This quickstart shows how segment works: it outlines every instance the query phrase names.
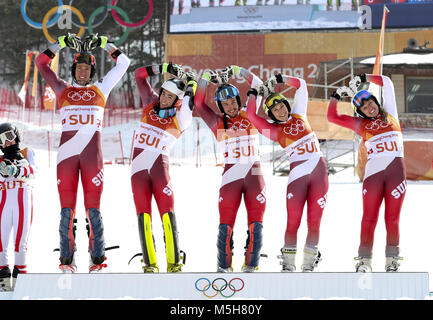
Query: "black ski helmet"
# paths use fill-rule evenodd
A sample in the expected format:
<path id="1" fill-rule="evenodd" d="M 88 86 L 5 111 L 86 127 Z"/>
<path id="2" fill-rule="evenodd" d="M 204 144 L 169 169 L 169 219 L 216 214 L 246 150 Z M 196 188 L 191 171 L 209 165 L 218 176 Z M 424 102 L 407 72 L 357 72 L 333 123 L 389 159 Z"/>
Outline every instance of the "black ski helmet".
<path id="1" fill-rule="evenodd" d="M 228 99 L 228 98 L 232 98 L 236 97 L 237 103 L 240 110 L 242 105 L 240 96 L 239 91 L 236 87 L 230 84 L 226 83 L 221 85 L 217 88 L 215 92 L 214 99 L 217 103 L 217 105 L 221 113 L 225 114 L 224 109 L 220 101 L 224 101 Z"/>
<path id="2" fill-rule="evenodd" d="M 84 51 L 77 54 L 74 59 L 71 68 L 71 74 L 74 81 L 77 82 L 75 75 L 76 65 L 79 63 L 85 63 L 91 66 L 90 82 L 94 76 L 96 72 L 96 61 L 94 56 L 89 52 Z"/>
<path id="3" fill-rule="evenodd" d="M 282 121 L 276 119 L 276 118 L 272 112 L 272 108 L 278 103 L 283 102 L 286 107 L 290 117 L 291 109 L 290 105 L 286 97 L 280 93 L 271 93 L 271 94 L 267 96 L 263 105 L 263 109 L 265 114 L 271 118 L 274 122 L 280 122 Z"/>
<path id="4" fill-rule="evenodd" d="M 0 135 L 4 134 L 8 132 L 12 132 L 15 137 L 14 140 L 18 146 L 21 140 L 20 133 L 16 126 L 15 126 L 8 122 L 6 122 L 0 124 Z M 4 151 L 3 144 L 5 141 L 4 142 L 2 138 L 0 145 L 0 150 Z"/>

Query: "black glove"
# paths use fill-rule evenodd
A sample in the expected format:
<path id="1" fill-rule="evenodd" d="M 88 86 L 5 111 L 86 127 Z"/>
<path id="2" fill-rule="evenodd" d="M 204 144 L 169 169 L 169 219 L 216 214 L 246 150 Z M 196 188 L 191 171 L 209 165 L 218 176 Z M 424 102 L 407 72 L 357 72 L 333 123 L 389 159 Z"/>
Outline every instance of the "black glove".
<path id="1" fill-rule="evenodd" d="M 91 51 L 97 48 L 97 47 L 101 47 L 104 48 L 108 40 L 107 37 L 103 36 L 98 36 L 98 34 L 93 34 L 88 36 L 87 36 L 82 44 L 82 50 L 85 51 Z"/>
<path id="2" fill-rule="evenodd" d="M 340 95 L 338 94 L 336 90 L 334 90 L 331 95 L 331 97 L 336 99 L 339 100 L 341 99 Z"/>
<path id="3" fill-rule="evenodd" d="M 185 72 L 184 71 L 182 67 L 182 66 L 169 62 L 168 64 L 164 63 L 163 67 L 163 71 L 166 72 L 167 72 L 180 79 L 182 78 Z"/>
<path id="4" fill-rule="evenodd" d="M 260 96 L 266 97 L 272 92 L 269 88 L 269 87 L 264 84 L 261 84 L 254 87 L 254 88 Z"/>
<path id="5" fill-rule="evenodd" d="M 69 33 L 66 35 L 58 37 L 58 42 L 61 48 L 63 48 L 66 46 L 77 51 L 80 51 L 81 49 L 81 40 L 77 35 L 72 33 Z"/>
<path id="6" fill-rule="evenodd" d="M 251 94 L 253 94 L 256 98 L 258 94 L 258 93 L 257 89 L 253 88 L 251 88 L 247 93 L 247 97 Z"/>

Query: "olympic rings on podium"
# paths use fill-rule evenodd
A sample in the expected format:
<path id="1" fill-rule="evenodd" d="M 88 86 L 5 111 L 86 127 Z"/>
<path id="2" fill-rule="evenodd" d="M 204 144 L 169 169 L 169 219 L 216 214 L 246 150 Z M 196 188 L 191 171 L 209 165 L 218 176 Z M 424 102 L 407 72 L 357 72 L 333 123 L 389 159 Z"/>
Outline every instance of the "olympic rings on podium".
<path id="1" fill-rule="evenodd" d="M 53 43 L 56 41 L 48 32 L 46 24 L 51 14 L 59 8 L 60 7 L 56 6 L 49 10 L 46 14 L 43 19 L 42 26 L 43 24 L 43 31 L 45 36 L 49 41 Z M 82 23 L 86 22 L 85 21 L 83 16 L 81 12 L 76 8 L 71 6 L 65 5 L 62 6 L 63 9 L 68 9 L 77 14 L 77 15 Z M 83 33 L 85 28 L 81 27 L 77 35 L 80 38 Z"/>
<path id="2" fill-rule="evenodd" d="M 103 6 L 97 8 L 91 15 L 88 22 L 88 32 L 93 35 L 93 28 L 92 23 L 95 18 L 99 13 L 100 12 L 106 8 Z M 125 20 L 129 22 L 130 20 L 128 16 L 124 10 L 119 7 L 108 5 L 108 9 L 109 8 L 113 10 L 118 10 L 119 12 Z M 114 44 L 117 45 L 121 43 L 128 37 L 130 30 L 130 28 L 126 27 L 124 32 L 120 38 L 118 40 L 114 41 Z"/>
<path id="3" fill-rule="evenodd" d="M 225 298 L 229 298 L 233 296 L 237 292 L 241 291 L 245 287 L 244 281 L 240 278 L 234 278 L 227 282 L 227 280 L 223 278 L 217 278 L 212 281 L 212 284 L 208 278 L 198 278 L 195 283 L 195 288 L 199 291 L 203 292 L 204 296 L 209 298 L 213 298 L 219 294 Z M 241 286 L 237 289 L 234 284 L 231 283 L 236 280 L 241 282 Z M 198 287 L 198 283 L 203 282 L 203 280 L 207 282 L 201 289 Z M 225 282 L 221 285 L 221 288 L 218 288 L 217 281 L 221 281 Z M 207 292 L 211 287 L 215 294 L 208 294 Z M 228 291 L 228 295 L 224 293 L 227 288 L 233 292 Z"/>
<path id="4" fill-rule="evenodd" d="M 36 22 L 32 20 L 27 16 L 26 9 L 27 4 L 28 0 L 23 0 L 21 1 L 20 10 L 22 15 L 26 23 L 30 25 L 30 26 L 38 29 L 42 29 L 44 24 Z M 63 5 L 62 0 L 57 0 L 58 5 L 57 6 L 58 10 L 56 16 L 46 24 L 48 28 L 54 25 L 57 21 L 61 15 L 63 11 L 62 8 Z"/>
<path id="5" fill-rule="evenodd" d="M 115 10 L 111 10 L 111 13 L 114 19 L 120 24 L 124 26 L 135 28 L 145 24 L 150 18 L 152 14 L 153 10 L 153 0 L 148 0 L 149 5 L 149 9 L 148 13 L 143 20 L 140 21 L 136 23 L 127 23 L 119 19 L 116 12 L 117 8 Z M 111 6 L 116 6 L 117 0 L 112 0 Z"/>

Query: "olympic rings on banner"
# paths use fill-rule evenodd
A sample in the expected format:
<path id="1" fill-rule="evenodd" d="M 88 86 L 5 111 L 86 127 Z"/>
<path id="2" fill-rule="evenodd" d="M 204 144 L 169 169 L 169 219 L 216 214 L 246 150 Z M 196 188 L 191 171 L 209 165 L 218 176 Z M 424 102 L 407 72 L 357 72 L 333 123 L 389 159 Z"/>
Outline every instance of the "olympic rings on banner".
<path id="1" fill-rule="evenodd" d="M 56 41 L 48 32 L 46 24 L 48 19 L 53 12 L 57 10 L 58 6 L 56 6 L 49 10 L 45 16 L 44 16 L 42 24 L 44 34 L 49 41 L 53 43 Z M 61 6 L 65 9 L 68 9 L 77 14 L 81 22 L 84 23 L 85 21 L 83 16 L 81 12 L 76 8 L 71 6 L 65 5 Z M 81 27 L 77 35 L 80 38 L 86 28 L 82 27 Z"/>
<path id="2" fill-rule="evenodd" d="M 88 22 L 88 28 L 89 34 L 93 34 L 93 28 L 92 24 L 94 19 L 95 19 L 96 15 L 98 15 L 100 11 L 104 10 L 105 8 L 106 7 L 102 6 L 98 8 L 91 14 L 91 15 Z M 118 40 L 114 41 L 114 45 L 117 45 L 121 43 L 128 37 L 130 30 L 130 28 L 126 27 L 124 32 L 120 38 Z M 113 10 L 118 10 L 121 15 L 123 16 L 125 20 L 129 22 L 129 18 L 124 10 L 118 7 L 109 5 L 107 7 Z"/>
<path id="3" fill-rule="evenodd" d="M 225 298 L 229 298 L 233 296 L 237 292 L 241 291 L 245 287 L 244 281 L 240 278 L 234 278 L 227 282 L 227 280 L 223 278 L 217 278 L 212 281 L 212 284 L 208 278 L 198 278 L 195 283 L 195 288 L 203 293 L 205 297 L 213 298 L 219 294 Z M 237 289 L 234 284 L 231 283 L 234 281 L 241 281 L 241 286 Z M 198 286 L 199 283 L 204 281 L 208 282 L 200 289 Z M 213 294 L 206 293 L 211 287 L 215 293 Z M 219 282 L 223 281 L 223 283 L 219 289 L 218 283 L 216 282 L 220 281 Z M 226 289 L 228 289 L 228 294 L 225 294 Z"/>
<path id="4" fill-rule="evenodd" d="M 95 22 L 93 27 L 97 27 L 101 25 L 104 21 L 106 18 L 108 14 L 108 0 L 104 0 L 104 9 L 105 9 L 101 15 L 101 17 L 98 17 Z M 86 30 L 88 27 L 88 25 L 84 23 L 82 23 L 76 20 L 76 19 L 73 15 L 72 18 L 72 24 L 77 27 L 85 27 Z M 70 0 L 69 5 L 72 6 L 73 0 Z"/>
<path id="5" fill-rule="evenodd" d="M 26 23 L 32 27 L 42 29 L 45 36 L 52 43 L 56 41 L 53 37 L 50 36 L 47 29 L 54 25 L 56 23 L 63 13 L 64 9 L 68 9 L 77 15 L 79 19 L 79 21 L 72 15 L 71 23 L 80 28 L 78 34 L 80 38 L 86 28 L 90 32 L 88 33 L 93 34 L 93 28 L 97 27 L 102 24 L 108 14 L 109 9 L 110 10 L 114 20 L 126 29 L 123 34 L 118 40 L 114 42 L 115 46 L 121 43 L 128 37 L 131 28 L 135 28 L 144 25 L 151 18 L 153 11 L 153 0 L 148 0 L 149 6 L 148 13 L 141 21 L 134 23 L 131 22 L 126 12 L 121 8 L 116 6 L 117 0 L 112 0 L 111 5 L 108 4 L 108 0 L 103 1 L 104 5 L 93 11 L 89 18 L 89 21 L 86 23 L 82 13 L 76 8 L 72 6 L 73 0 L 69 0 L 69 5 L 64 5 L 62 0 L 57 0 L 58 5 L 49 10 L 44 17 L 42 23 L 38 23 L 31 20 L 27 15 L 26 8 L 28 0 L 22 0 L 20 8 L 21 13 Z M 56 16 L 50 20 L 49 19 L 54 13 L 56 10 L 57 12 Z M 118 17 L 117 12 L 122 16 L 123 20 Z"/>
<path id="6" fill-rule="evenodd" d="M 135 28 L 145 24 L 150 18 L 153 12 L 153 0 L 148 0 L 149 6 L 149 10 L 147 14 L 144 19 L 136 23 L 128 23 L 123 21 L 119 19 L 116 12 L 117 8 L 113 10 L 111 10 L 111 13 L 114 19 L 120 24 L 124 26 Z M 111 6 L 116 6 L 117 0 L 112 0 Z"/>
<path id="7" fill-rule="evenodd" d="M 44 24 L 36 22 L 33 21 L 27 16 L 26 9 L 27 4 L 28 0 L 23 0 L 21 1 L 20 10 L 22 15 L 26 23 L 30 25 L 30 26 L 38 29 L 42 29 Z M 51 20 L 47 22 L 47 26 L 48 28 L 54 25 L 57 21 L 61 15 L 63 11 L 62 7 L 63 5 L 62 0 L 57 0 L 58 5 L 57 8 L 58 8 L 56 16 Z"/>

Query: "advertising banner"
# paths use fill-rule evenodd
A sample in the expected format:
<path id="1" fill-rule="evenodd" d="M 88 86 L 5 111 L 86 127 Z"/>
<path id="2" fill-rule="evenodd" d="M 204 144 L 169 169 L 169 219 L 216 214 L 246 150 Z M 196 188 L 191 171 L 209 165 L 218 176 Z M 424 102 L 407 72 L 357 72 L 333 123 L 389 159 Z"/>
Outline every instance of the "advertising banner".
<path id="1" fill-rule="evenodd" d="M 253 0 L 243 1 L 228 0 L 222 1 L 188 1 L 178 0 L 171 2 L 171 13 L 169 17 L 168 33 L 203 33 L 261 31 L 282 31 L 354 29 L 377 29 L 381 27 L 383 7 L 386 4 L 392 14 L 387 25 L 391 28 L 409 28 L 433 26 L 433 1 L 391 0 L 364 0 L 360 1 L 354 0 L 310 0 L 262 1 Z"/>

